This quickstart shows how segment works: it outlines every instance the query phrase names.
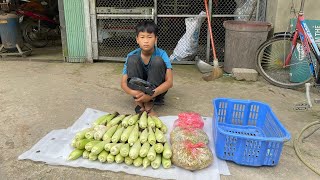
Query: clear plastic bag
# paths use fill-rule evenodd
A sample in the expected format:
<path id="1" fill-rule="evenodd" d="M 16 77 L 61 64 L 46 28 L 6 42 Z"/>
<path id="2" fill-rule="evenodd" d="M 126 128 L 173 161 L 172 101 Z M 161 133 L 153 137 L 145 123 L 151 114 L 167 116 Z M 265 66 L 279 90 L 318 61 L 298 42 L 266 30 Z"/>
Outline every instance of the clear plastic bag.
<path id="1" fill-rule="evenodd" d="M 210 143 L 209 142 L 209 139 L 207 135 L 203 130 L 196 128 L 187 128 L 177 127 L 173 129 L 170 134 L 170 140 L 171 144 L 184 141 L 190 141 L 193 143 L 197 143 L 202 142 L 206 144 Z"/>
<path id="2" fill-rule="evenodd" d="M 187 61 L 194 60 L 195 57 L 198 51 L 199 42 L 199 38 L 201 26 L 205 19 L 206 12 L 202 11 L 199 15 L 191 18 L 186 18 L 185 20 L 186 28 L 186 32 L 181 38 L 175 48 L 172 55 L 170 56 L 170 60 L 173 61 Z"/>
<path id="3" fill-rule="evenodd" d="M 238 7 L 237 9 L 236 9 L 234 14 L 237 15 L 250 15 L 248 16 L 239 16 L 235 17 L 235 20 L 248 21 L 255 17 L 255 13 L 257 4 L 257 0 L 250 0 L 242 1 L 240 2 L 239 0 L 237 1 Z"/>
<path id="4" fill-rule="evenodd" d="M 172 144 L 172 150 L 173 152 L 172 161 L 174 165 L 181 167 L 185 169 L 191 170 L 191 171 L 203 169 L 207 167 L 212 164 L 213 160 L 213 156 L 211 151 L 210 149 L 205 143 L 201 142 L 197 143 L 193 143 L 190 141 L 183 141 L 181 142 Z"/>

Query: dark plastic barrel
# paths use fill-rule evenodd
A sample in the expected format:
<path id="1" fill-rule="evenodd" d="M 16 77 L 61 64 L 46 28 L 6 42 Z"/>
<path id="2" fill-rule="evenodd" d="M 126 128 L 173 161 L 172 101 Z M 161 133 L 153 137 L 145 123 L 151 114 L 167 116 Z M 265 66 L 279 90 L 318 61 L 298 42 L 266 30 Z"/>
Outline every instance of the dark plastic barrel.
<path id="1" fill-rule="evenodd" d="M 243 68 L 256 69 L 256 51 L 261 44 L 267 39 L 268 33 L 271 30 L 272 26 L 269 22 L 247 21 L 237 21 L 232 20 L 224 22 L 224 26 L 226 30 L 225 44 L 224 72 L 231 73 L 233 68 Z"/>
<path id="2" fill-rule="evenodd" d="M 20 29 L 19 23 L 19 19 L 17 15 L 13 14 L 4 14 L 0 15 L 0 33 L 1 39 L 5 49 L 16 49 L 16 44 L 18 44 L 21 48 L 23 45 L 23 41 Z"/>

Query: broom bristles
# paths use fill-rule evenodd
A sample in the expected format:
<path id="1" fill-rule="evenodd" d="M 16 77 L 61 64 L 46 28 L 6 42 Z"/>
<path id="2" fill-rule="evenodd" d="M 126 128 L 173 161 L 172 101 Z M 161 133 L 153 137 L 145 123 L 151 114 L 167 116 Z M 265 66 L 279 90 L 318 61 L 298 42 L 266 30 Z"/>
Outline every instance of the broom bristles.
<path id="1" fill-rule="evenodd" d="M 219 61 L 214 60 L 214 62 L 213 71 L 209 74 L 211 75 L 205 76 L 202 78 L 206 81 L 211 81 L 215 79 L 217 79 L 223 76 L 223 70 L 219 67 L 218 62 Z"/>

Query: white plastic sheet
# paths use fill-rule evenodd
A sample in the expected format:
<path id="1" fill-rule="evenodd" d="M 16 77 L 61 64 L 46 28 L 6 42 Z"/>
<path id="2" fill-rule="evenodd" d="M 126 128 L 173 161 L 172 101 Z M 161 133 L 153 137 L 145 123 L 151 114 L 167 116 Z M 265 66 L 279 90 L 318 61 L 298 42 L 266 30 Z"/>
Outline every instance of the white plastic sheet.
<path id="1" fill-rule="evenodd" d="M 66 160 L 68 156 L 73 149 L 70 145 L 71 141 L 76 133 L 82 129 L 90 127 L 93 121 L 102 115 L 107 113 L 104 112 L 88 108 L 76 122 L 70 127 L 66 129 L 56 130 L 51 131 L 29 150 L 18 157 L 19 160 L 24 160 L 28 159 L 34 161 L 39 161 L 51 165 L 61 165 L 75 167 L 79 167 L 92 168 L 102 170 L 108 170 L 116 172 L 126 172 L 126 173 L 165 179 L 202 180 L 207 180 L 220 179 L 220 174 L 226 175 L 230 175 L 226 162 L 218 159 L 215 155 L 212 137 L 212 118 L 205 118 L 205 124 L 204 129 L 210 139 L 210 146 L 214 155 L 214 162 L 212 165 L 205 169 L 193 172 L 177 167 L 173 167 L 169 169 L 164 169 L 161 167 L 160 169 L 154 170 L 150 167 L 146 169 L 134 167 L 135 166 L 128 166 L 124 164 L 118 164 L 114 163 L 110 164 L 103 164 L 98 161 L 93 162 L 86 159 L 80 158 L 71 162 Z M 166 116 L 160 118 L 168 127 L 169 132 L 171 131 L 173 123 L 177 118 L 177 116 Z"/>

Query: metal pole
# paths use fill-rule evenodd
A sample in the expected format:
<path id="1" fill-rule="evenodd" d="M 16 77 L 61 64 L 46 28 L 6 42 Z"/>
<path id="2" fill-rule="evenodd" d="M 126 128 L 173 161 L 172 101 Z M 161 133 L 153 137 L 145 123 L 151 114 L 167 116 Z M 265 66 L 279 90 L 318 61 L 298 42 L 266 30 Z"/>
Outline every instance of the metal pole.
<path id="1" fill-rule="evenodd" d="M 159 17 L 162 18 L 168 18 L 172 17 L 183 18 L 188 18 L 192 17 L 190 18 L 197 17 L 206 17 L 206 15 L 190 14 L 176 14 L 172 15 L 166 14 L 161 14 L 156 16 L 159 18 Z M 251 15 L 236 15 L 224 14 L 214 15 L 214 14 L 210 17 L 247 17 Z"/>
<path id="2" fill-rule="evenodd" d="M 206 56 L 206 60 L 205 60 L 207 63 L 210 62 L 210 51 L 211 53 L 210 46 L 211 42 L 210 44 L 210 37 L 209 28 L 208 26 L 207 33 L 207 43 Z M 212 17 L 212 0 L 209 0 L 209 4 L 208 5 L 209 9 L 209 13 L 210 17 Z M 210 18 L 210 22 L 211 20 L 212 18 Z"/>
<path id="3" fill-rule="evenodd" d="M 98 58 L 98 53 L 99 55 L 98 48 L 98 33 L 97 26 L 96 9 L 96 0 L 90 0 L 90 13 L 91 21 L 90 19 L 91 25 L 91 30 L 92 36 L 91 34 L 92 42 L 92 49 L 93 59 L 97 60 Z"/>
<path id="4" fill-rule="evenodd" d="M 59 0 L 58 2 L 59 16 L 60 27 L 61 37 L 62 48 L 63 58 L 66 63 L 66 60 L 68 53 L 67 41 L 66 30 L 65 20 L 64 9 L 64 4 L 63 0 Z"/>
<path id="5" fill-rule="evenodd" d="M 154 0 L 154 21 L 156 25 L 157 23 L 157 15 L 158 17 L 157 10 L 157 0 Z"/>
<path id="6" fill-rule="evenodd" d="M 305 0 L 302 0 L 301 3 L 300 9 L 300 13 L 303 13 L 304 8 Z"/>
<path id="7" fill-rule="evenodd" d="M 132 19 L 141 19 L 145 18 L 148 19 L 152 19 L 153 17 L 153 15 L 146 15 L 130 14 L 98 14 L 97 17 L 97 19 L 102 19 L 115 18 L 119 19 L 117 18 L 121 19 L 119 18 L 129 19 L 127 18 Z"/>
<path id="8" fill-rule="evenodd" d="M 259 21 L 259 17 L 260 5 L 260 0 L 257 0 L 257 4 L 256 13 L 256 21 Z"/>
<path id="9" fill-rule="evenodd" d="M 91 34 L 92 36 L 91 27 L 90 16 L 89 1 L 87 0 L 83 0 L 84 6 L 84 16 L 86 35 L 86 40 L 87 52 L 87 56 L 86 61 L 92 63 L 93 63 L 93 59 L 92 46 L 92 39 Z"/>

